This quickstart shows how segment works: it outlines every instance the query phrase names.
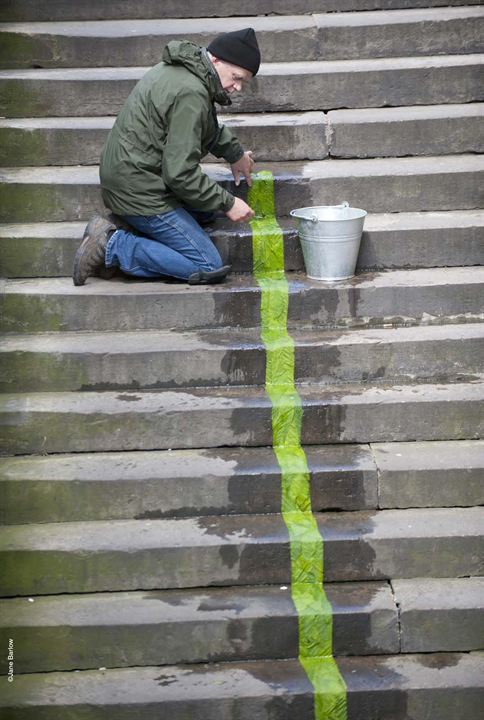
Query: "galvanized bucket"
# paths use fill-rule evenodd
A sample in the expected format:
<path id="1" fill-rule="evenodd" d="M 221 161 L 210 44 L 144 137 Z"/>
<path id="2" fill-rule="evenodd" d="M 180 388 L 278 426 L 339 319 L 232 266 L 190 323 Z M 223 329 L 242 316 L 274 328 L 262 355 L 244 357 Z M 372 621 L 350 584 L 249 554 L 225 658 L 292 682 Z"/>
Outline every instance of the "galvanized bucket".
<path id="1" fill-rule="evenodd" d="M 346 201 L 340 205 L 308 207 L 291 210 L 290 215 L 298 219 L 299 223 L 298 231 L 303 253 L 308 278 L 333 282 L 346 279 L 354 276 L 361 239 L 366 211 L 362 209 L 350 207 Z"/>

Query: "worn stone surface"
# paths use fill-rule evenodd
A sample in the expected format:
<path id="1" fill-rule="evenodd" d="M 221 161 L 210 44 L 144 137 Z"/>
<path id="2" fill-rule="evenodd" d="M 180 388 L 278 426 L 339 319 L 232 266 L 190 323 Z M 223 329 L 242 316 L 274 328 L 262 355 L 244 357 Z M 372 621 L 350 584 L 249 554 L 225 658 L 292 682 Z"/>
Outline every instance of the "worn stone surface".
<path id="1" fill-rule="evenodd" d="M 0 120 L 0 164 L 5 167 L 31 166 L 35 160 L 36 166 L 51 165 L 97 165 L 102 148 L 114 121 L 114 117 L 75 118 L 19 118 Z M 245 148 L 252 150 L 257 161 L 282 162 L 307 159 L 323 159 L 328 155 L 326 117 L 321 111 L 301 113 L 276 113 L 268 115 L 219 115 L 219 122 L 232 128 Z M 210 162 L 217 162 L 216 158 L 210 156 Z"/>
<path id="2" fill-rule="evenodd" d="M 343 11 L 368 10 L 382 10 L 404 8 L 435 7 L 448 5 L 448 0 L 324 0 L 323 6 L 320 0 L 228 0 L 222 5 L 216 0 L 184 0 L 183 4 L 175 0 L 164 0 L 162 5 L 156 0 L 137 0 L 137 2 L 125 2 L 120 6 L 118 0 L 106 0 L 101 4 L 93 0 L 85 0 L 80 4 L 74 6 L 67 0 L 51 0 L 48 8 L 40 6 L 33 0 L 4 0 L 0 12 L 0 19 L 9 21 L 38 20 L 44 21 L 77 19 L 81 20 L 131 18 L 225 17 L 230 16 L 265 14 L 285 15 Z M 452 0 L 452 5 L 479 5 L 481 0 Z"/>
<path id="3" fill-rule="evenodd" d="M 3 289 L 1 330 L 25 333 L 65 330 L 114 331 L 129 331 L 151 329 L 185 329 L 228 327 L 257 327 L 260 316 L 260 291 L 251 276 L 233 275 L 223 284 L 209 287 L 188 286 L 184 283 L 138 282 L 127 279 L 106 281 L 91 277 L 84 287 L 74 287 L 71 278 L 60 278 L 5 281 Z M 325 283 L 309 280 L 303 275 L 289 275 L 289 323 L 291 330 L 304 327 L 353 326 L 431 324 L 478 320 L 484 280 L 484 269 L 469 267 L 428 269 L 359 275 L 348 281 Z"/>
<path id="4" fill-rule="evenodd" d="M 258 170 L 269 170 L 274 173 L 276 212 L 278 216 L 288 216 L 291 210 L 300 207 L 336 204 L 345 199 L 353 206 L 377 213 L 440 210 L 473 209 L 480 208 L 484 199 L 482 180 L 484 169 L 483 156 L 467 154 L 444 157 L 400 158 L 345 160 L 329 159 L 304 163 L 258 164 Z M 81 167 L 4 169 L 0 173 L 0 198 L 3 204 L 0 214 L 0 221 L 7 223 L 26 223 L 34 221 L 69 221 L 82 219 L 104 209 L 100 194 L 98 167 Z M 247 185 L 236 188 L 230 168 L 215 164 L 206 164 L 201 167 L 210 176 L 235 195 L 246 197 Z"/>
<path id="5" fill-rule="evenodd" d="M 13 524 L 132 518 L 144 519 L 182 516 L 279 512 L 281 505 L 281 471 L 271 448 L 246 447 L 152 452 L 101 453 L 44 457 L 0 458 L 0 474 L 3 499 L 0 517 L 3 524 Z M 327 509 L 360 510 L 377 508 L 377 483 L 376 468 L 368 448 L 360 445 L 306 447 L 306 456 L 310 473 L 312 506 L 315 511 Z"/>
<path id="6" fill-rule="evenodd" d="M 212 720 L 222 720 L 235 711 L 239 720 L 265 720 L 270 714 L 271 720 L 312 720 L 314 716 L 313 689 L 298 661 L 259 662 L 169 667 L 163 668 L 155 667 L 25 675 L 8 684 L 1 702 L 8 719 L 29 720 L 41 717 L 46 720 L 60 720 L 73 710 L 92 712 L 93 707 L 106 718 L 125 720 L 152 720 L 154 711 L 189 720 L 201 712 Z M 466 720 L 480 720 L 482 710 L 484 659 L 481 654 L 431 654 L 394 657 L 338 658 L 338 664 L 348 689 L 348 720 L 366 720 L 370 717 L 421 720 L 433 717 L 443 720 L 455 720 L 463 709 Z M 58 701 L 52 703 L 53 694 Z"/>
<path id="7" fill-rule="evenodd" d="M 481 81 L 483 54 L 464 55 L 324 61 L 265 63 L 245 94 L 234 98 L 230 112 L 274 112 L 332 110 L 343 108 L 358 108 L 476 102 L 484 100 Z M 33 69 L 0 70 L 0 113 L 6 117 L 24 117 L 49 116 L 54 105 L 58 116 L 104 116 L 117 114 L 135 84 L 146 71 L 147 67 L 125 67 L 121 68 Z"/>
<path id="8" fill-rule="evenodd" d="M 478 7 L 448 7 L 442 8 L 411 9 L 371 12 L 333 13 L 314 16 L 319 30 L 318 39 L 321 59 L 347 59 L 365 57 L 395 57 L 460 53 L 465 46 L 467 52 L 483 52 L 482 33 L 484 18 L 483 9 Z"/>
<path id="9" fill-rule="evenodd" d="M 306 159 L 315 160 L 325 158 L 329 153 L 334 157 L 372 157 L 418 155 L 435 155 L 457 153 L 480 152 L 484 151 L 483 103 L 475 103 L 467 105 L 451 105 L 330 111 L 327 115 L 322 112 L 221 115 L 220 121 L 232 127 L 244 146 L 252 149 L 257 161 L 283 162 Z M 5 167 L 31 166 L 34 159 L 37 166 L 48 165 L 97 164 L 103 144 L 114 121 L 113 117 L 75 118 L 17 118 L 0 120 L 0 164 Z"/>
<path id="10" fill-rule="evenodd" d="M 1 348 L 0 392 L 82 390 L 130 390 L 180 387 L 264 384 L 266 355 L 259 329 L 232 330 L 198 332 L 140 331 L 128 333 L 59 333 L 10 337 L 4 339 Z M 481 373 L 484 350 L 484 324 L 457 324 L 449 326 L 397 328 L 390 334 L 387 329 L 332 331 L 292 331 L 295 348 L 295 381 L 333 384 L 339 382 L 412 382 L 416 380 L 471 379 Z"/>
<path id="11" fill-rule="evenodd" d="M 464 211 L 371 214 L 366 217 L 357 265 L 358 270 L 480 265 L 484 265 L 484 210 Z M 83 234 L 85 223 L 66 223 L 14 224 L 0 226 L 0 264 L 6 277 L 63 277 L 71 275 L 74 256 Z M 253 265 L 251 228 L 246 224 L 235 225 L 219 219 L 209 232 L 224 261 L 231 265 L 234 272 L 251 272 Z M 278 222 L 284 234 L 286 271 L 304 270 L 304 262 L 295 223 L 291 218 L 279 217 Z"/>
<path id="12" fill-rule="evenodd" d="M 30 604 L 25 598 L 0 601 L 0 640 L 8 644 L 8 636 L 14 634 L 16 662 L 22 673 L 59 670 L 120 667 L 242 660 L 292 658 L 298 655 L 298 619 L 289 586 L 271 586 L 174 591 L 157 591 L 38 597 Z M 332 584 L 327 586 L 327 595 L 333 609 L 333 631 L 336 653 L 362 655 L 398 652 L 397 611 L 389 584 L 381 582 Z M 35 647 L 28 641 L 34 634 L 36 639 Z"/>
<path id="13" fill-rule="evenodd" d="M 3 454 L 112 451 L 234 446 L 258 446 L 272 444 L 271 404 L 263 389 L 258 387 L 196 388 L 150 392 L 66 392 L 5 394 L 0 399 L 1 416 L 4 429 L 0 447 Z M 484 397 L 484 384 L 476 381 L 471 383 L 376 386 L 345 385 L 337 386 L 301 385 L 300 395 L 304 412 L 301 435 L 302 444 L 358 443 L 390 441 L 461 439 L 479 438 L 483 430 L 482 404 Z M 70 427 L 70 436 L 66 438 L 65 425 Z"/>
<path id="14" fill-rule="evenodd" d="M 484 505 L 484 440 L 471 441 L 422 443 L 392 443 L 372 445 L 372 450 L 379 473 L 379 499 L 380 507 L 422 507 L 433 506 L 442 507 Z"/>
<path id="15" fill-rule="evenodd" d="M 155 589 L 257 584 L 287 584 L 290 580 L 289 544 L 287 530 L 280 515 L 245 515 L 151 520 L 128 520 L 5 526 L 0 532 L 0 551 L 3 563 L 2 592 L 4 596 Z M 325 578 L 327 582 L 380 580 L 393 577 L 406 578 L 427 576 L 454 577 L 458 575 L 480 575 L 484 572 L 482 527 L 484 508 L 394 510 L 342 513 L 315 513 L 325 547 Z"/>
<path id="16" fill-rule="evenodd" d="M 452 651 L 456 649 L 469 651 L 482 649 L 484 634 L 484 578 L 468 578 L 444 579 L 422 578 L 415 580 L 393 580 L 392 585 L 396 602 L 399 604 L 402 652 L 417 652 Z"/>
<path id="17" fill-rule="evenodd" d="M 484 104 L 476 103 L 467 105 L 441 105 L 414 107 L 330 111 L 327 116 L 330 139 L 330 154 L 334 157 L 394 157 L 410 155 L 433 155 L 484 151 Z"/>
<path id="18" fill-rule="evenodd" d="M 234 31 L 250 26 L 255 29 L 264 62 L 285 61 L 289 56 L 294 60 L 315 60 L 319 57 L 317 24 L 311 16 L 297 15 L 283 16 L 277 16 L 205 18 L 202 24 L 191 19 L 156 19 L 95 21 L 81 22 L 4 24 L 0 26 L 0 37 L 4 48 L 0 53 L 0 67 L 77 67 L 150 66 L 160 62 L 164 46 L 171 40 L 187 39 L 204 47 L 208 46 L 212 39 L 221 33 Z"/>
<path id="19" fill-rule="evenodd" d="M 244 146 L 253 149 L 256 160 L 276 162 L 306 159 L 322 159 L 330 153 L 334 157 L 371 157 L 482 152 L 484 148 L 483 103 L 475 103 L 467 105 L 452 105 L 331 111 L 326 115 L 318 112 L 220 116 L 220 120 L 232 127 Z M 97 164 L 101 150 L 114 119 L 110 117 L 93 118 L 41 118 L 0 120 L 0 163 L 4 166 L 31 166 L 34 158 L 37 166 L 48 165 Z"/>
<path id="20" fill-rule="evenodd" d="M 483 52 L 482 32 L 484 25 L 484 13 L 480 7 L 456 8 L 367 12 L 339 13 L 310 16 L 306 15 L 206 18 L 202 27 L 189 19 L 116 20 L 79 22 L 7 23 L 0 26 L 0 67 L 56 67 L 152 65 L 160 61 L 162 47 L 170 40 L 186 38 L 205 47 L 218 34 L 250 26 L 255 28 L 264 62 L 323 60 L 395 56 L 449 54 L 462 52 L 464 46 L 469 53 Z"/>

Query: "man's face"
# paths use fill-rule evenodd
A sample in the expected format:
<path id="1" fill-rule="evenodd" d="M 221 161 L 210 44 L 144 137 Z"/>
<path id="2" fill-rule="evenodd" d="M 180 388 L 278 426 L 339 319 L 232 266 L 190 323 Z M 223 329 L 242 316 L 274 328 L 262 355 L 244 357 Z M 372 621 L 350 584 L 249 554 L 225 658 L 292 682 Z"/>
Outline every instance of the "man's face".
<path id="1" fill-rule="evenodd" d="M 249 70 L 231 64 L 219 59 L 220 58 L 213 57 L 212 62 L 219 76 L 223 88 L 227 93 L 240 92 L 243 90 L 245 84 L 248 83 L 253 76 Z"/>

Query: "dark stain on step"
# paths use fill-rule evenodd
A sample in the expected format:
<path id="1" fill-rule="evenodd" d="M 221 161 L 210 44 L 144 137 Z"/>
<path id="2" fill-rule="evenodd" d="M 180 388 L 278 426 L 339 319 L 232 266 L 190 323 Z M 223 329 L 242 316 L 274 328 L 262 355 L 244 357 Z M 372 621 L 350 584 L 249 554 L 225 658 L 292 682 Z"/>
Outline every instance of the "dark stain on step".
<path id="1" fill-rule="evenodd" d="M 272 542 L 268 542 L 253 544 L 247 544 L 243 549 L 240 555 L 239 566 L 239 581 L 244 584 L 273 583 L 289 584 L 291 575 L 290 566 L 290 553 L 289 540 L 285 527 L 286 541 L 279 537 L 275 538 Z"/>
<path id="2" fill-rule="evenodd" d="M 335 371 L 341 365 L 340 358 L 340 351 L 337 345 L 329 345 L 301 346 L 295 345 L 295 380 L 307 382 L 311 381 L 318 382 L 327 382 L 334 381 Z"/>
<path id="3" fill-rule="evenodd" d="M 260 320 L 260 292 L 256 285 L 246 288 L 244 292 L 237 292 L 237 286 L 213 292 L 213 295 L 215 326 L 257 327 Z"/>
<path id="4" fill-rule="evenodd" d="M 239 615 L 243 611 L 245 606 L 241 603 L 235 601 L 224 599 L 219 597 L 220 593 L 215 596 L 206 598 L 199 603 L 197 610 L 203 612 L 226 611 L 232 611 Z"/>
<path id="5" fill-rule="evenodd" d="M 161 686 L 167 686 L 177 682 L 178 678 L 174 675 L 163 675 L 163 674 L 155 678 L 155 681 Z"/>
<path id="6" fill-rule="evenodd" d="M 346 408 L 336 396 L 328 396 L 326 401 L 320 397 L 309 397 L 302 395 L 303 417 L 301 436 L 301 440 L 302 444 L 321 444 L 342 442 L 345 428 Z"/>
<path id="7" fill-rule="evenodd" d="M 143 600 L 157 600 L 174 607 L 178 607 L 184 604 L 184 600 L 179 594 L 173 593 L 173 594 L 169 591 L 147 591 L 143 596 Z"/>
<path id="8" fill-rule="evenodd" d="M 422 666 L 431 669 L 438 669 L 438 670 L 450 667 L 454 667 L 458 665 L 461 656 L 459 654 L 447 653 L 440 653 L 438 654 L 421 654 L 416 661 Z"/>
<path id="9" fill-rule="evenodd" d="M 220 557 L 223 565 L 231 569 L 238 563 L 239 559 L 239 551 L 237 547 L 232 545 L 222 545 L 219 550 Z"/>
<path id="10" fill-rule="evenodd" d="M 123 394 L 116 395 L 116 399 L 119 400 L 128 402 L 132 402 L 137 401 L 142 399 L 139 395 L 125 394 L 127 393 Z"/>
<path id="11" fill-rule="evenodd" d="M 366 538 L 371 539 L 375 525 L 373 518 L 377 516 L 377 511 L 345 514 L 336 512 L 323 513 L 317 517 L 318 527 L 323 538 L 325 563 L 325 581 L 329 582 L 350 581 L 363 581 L 381 579 L 386 579 L 375 568 L 376 553 Z"/>
<path id="12" fill-rule="evenodd" d="M 271 403 L 268 396 L 262 396 L 262 400 L 263 406 L 257 407 L 256 401 L 250 406 L 234 409 L 230 418 L 230 426 L 233 436 L 239 444 L 244 444 L 252 446 L 269 445 L 272 441 L 272 410 Z"/>
<path id="13" fill-rule="evenodd" d="M 248 347 L 242 347 L 238 351 L 230 350 L 225 353 L 221 362 L 221 368 L 223 375 L 229 383 L 238 384 L 252 384 L 256 383 L 260 384 L 264 381 L 265 365 L 265 353 L 262 347 L 258 348 Z"/>

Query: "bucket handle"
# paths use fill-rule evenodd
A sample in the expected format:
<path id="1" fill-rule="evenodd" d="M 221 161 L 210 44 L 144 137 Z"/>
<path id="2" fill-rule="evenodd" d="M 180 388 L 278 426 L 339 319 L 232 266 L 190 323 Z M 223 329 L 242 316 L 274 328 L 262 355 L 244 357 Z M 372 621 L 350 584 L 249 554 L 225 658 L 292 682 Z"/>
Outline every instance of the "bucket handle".
<path id="1" fill-rule="evenodd" d="M 297 211 L 293 210 L 290 214 L 294 217 L 298 217 L 301 219 L 309 220 L 315 223 L 319 222 L 318 221 L 318 217 L 314 214 L 309 216 L 304 216 L 296 215 Z M 331 206 L 339 209 L 343 209 L 349 207 L 349 203 L 347 201 L 343 201 L 340 205 L 333 206 Z"/>

